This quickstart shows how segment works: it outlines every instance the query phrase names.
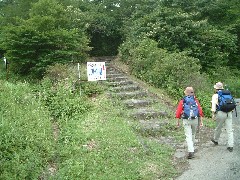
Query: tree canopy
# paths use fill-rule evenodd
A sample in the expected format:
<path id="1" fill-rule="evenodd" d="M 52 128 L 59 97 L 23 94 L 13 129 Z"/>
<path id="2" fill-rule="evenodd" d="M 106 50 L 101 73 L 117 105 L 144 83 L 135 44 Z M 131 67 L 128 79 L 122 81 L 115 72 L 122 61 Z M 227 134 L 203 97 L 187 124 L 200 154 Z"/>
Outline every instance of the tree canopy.
<path id="1" fill-rule="evenodd" d="M 56 63 L 65 63 L 75 61 L 84 61 L 87 56 L 95 56 L 114 55 L 121 54 L 123 58 L 131 56 L 133 50 L 144 38 L 148 38 L 157 42 L 157 47 L 166 50 L 170 53 L 183 53 L 188 56 L 200 60 L 197 62 L 201 65 L 200 72 L 210 72 L 218 67 L 229 67 L 240 68 L 240 34 L 239 30 L 240 16 L 240 2 L 236 0 L 225 1 L 223 0 L 213 0 L 209 1 L 203 0 L 159 0 L 155 1 L 137 0 L 61 0 L 19 0 L 15 1 L 11 0 L 1 0 L 0 5 L 0 52 L 6 56 L 11 61 L 12 67 L 14 72 L 22 74 L 34 74 L 41 77 L 44 71 L 46 66 Z"/>

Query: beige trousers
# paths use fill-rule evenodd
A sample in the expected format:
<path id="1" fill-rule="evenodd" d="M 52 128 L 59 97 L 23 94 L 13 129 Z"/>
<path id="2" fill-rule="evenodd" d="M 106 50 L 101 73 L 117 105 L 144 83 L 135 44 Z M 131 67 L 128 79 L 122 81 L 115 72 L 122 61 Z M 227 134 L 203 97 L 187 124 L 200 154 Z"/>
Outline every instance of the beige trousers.
<path id="1" fill-rule="evenodd" d="M 185 135 L 188 149 L 188 152 L 194 152 L 194 147 L 195 139 L 196 131 L 198 124 L 198 118 L 192 120 L 184 119 L 183 118 L 183 123 Z"/>
<path id="2" fill-rule="evenodd" d="M 216 115 L 216 127 L 214 133 L 214 139 L 217 143 L 219 139 L 222 131 L 223 126 L 225 125 L 225 126 L 227 133 L 228 138 L 227 145 L 229 147 L 233 147 L 234 143 L 233 133 L 232 122 L 232 112 L 227 113 L 220 111 L 218 111 Z"/>

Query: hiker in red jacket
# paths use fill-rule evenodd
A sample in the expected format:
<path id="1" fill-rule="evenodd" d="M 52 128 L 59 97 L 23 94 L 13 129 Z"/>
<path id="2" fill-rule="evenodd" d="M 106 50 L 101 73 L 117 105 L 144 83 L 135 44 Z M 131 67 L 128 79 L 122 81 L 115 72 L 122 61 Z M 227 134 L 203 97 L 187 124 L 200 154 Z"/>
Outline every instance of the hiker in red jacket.
<path id="1" fill-rule="evenodd" d="M 185 96 L 179 102 L 176 110 L 177 126 L 181 125 L 180 124 L 179 120 L 182 119 L 183 123 L 184 131 L 185 133 L 188 150 L 188 159 L 192 159 L 194 156 L 194 146 L 196 131 L 198 126 L 202 126 L 203 125 L 202 121 L 203 113 L 201 106 L 194 94 L 194 91 L 192 87 L 187 87 L 184 92 Z"/>

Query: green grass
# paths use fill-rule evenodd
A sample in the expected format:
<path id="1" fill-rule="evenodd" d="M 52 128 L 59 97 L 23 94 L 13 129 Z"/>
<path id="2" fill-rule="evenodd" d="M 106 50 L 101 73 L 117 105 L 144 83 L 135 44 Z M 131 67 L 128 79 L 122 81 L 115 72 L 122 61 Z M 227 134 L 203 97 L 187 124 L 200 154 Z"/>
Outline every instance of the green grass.
<path id="1" fill-rule="evenodd" d="M 172 166 L 171 161 L 173 150 L 168 147 L 159 144 L 153 141 L 151 142 L 143 139 L 143 145 L 139 140 L 139 138 L 134 131 L 129 125 L 128 120 L 123 117 L 121 106 L 117 106 L 110 101 L 104 95 L 94 100 L 94 108 L 89 114 L 81 119 L 75 119 L 64 121 L 60 121 L 60 128 L 65 130 L 61 132 L 59 140 L 61 143 L 58 150 L 59 154 L 59 168 L 55 178 L 65 177 L 69 179 L 79 178 L 84 179 L 146 179 L 169 178 L 176 172 Z M 67 140 L 66 137 L 70 137 Z"/>
<path id="2" fill-rule="evenodd" d="M 1 85 L 0 90 L 0 103 L 1 101 L 0 111 L 0 179 L 36 179 L 40 176 L 48 162 L 52 158 L 53 150 L 53 139 L 50 118 L 49 114 L 32 92 L 28 84 L 26 83 L 13 84 L 0 80 Z"/>

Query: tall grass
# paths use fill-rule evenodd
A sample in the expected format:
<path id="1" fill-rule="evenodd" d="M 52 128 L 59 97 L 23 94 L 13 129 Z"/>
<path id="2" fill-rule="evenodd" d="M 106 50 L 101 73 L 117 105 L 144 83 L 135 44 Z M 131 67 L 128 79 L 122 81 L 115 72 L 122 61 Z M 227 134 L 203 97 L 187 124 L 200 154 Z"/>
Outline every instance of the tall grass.
<path id="1" fill-rule="evenodd" d="M 52 158 L 53 150 L 52 129 L 49 114 L 32 91 L 31 86 L 26 83 L 22 83 L 14 84 L 3 81 L 0 80 L 1 85 L 0 90 L 0 103 L 1 101 L 0 111 L 0 179 L 37 179 L 44 170 L 45 167 Z"/>

